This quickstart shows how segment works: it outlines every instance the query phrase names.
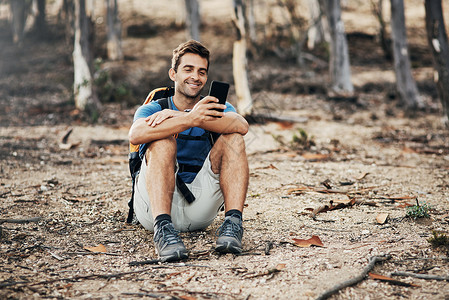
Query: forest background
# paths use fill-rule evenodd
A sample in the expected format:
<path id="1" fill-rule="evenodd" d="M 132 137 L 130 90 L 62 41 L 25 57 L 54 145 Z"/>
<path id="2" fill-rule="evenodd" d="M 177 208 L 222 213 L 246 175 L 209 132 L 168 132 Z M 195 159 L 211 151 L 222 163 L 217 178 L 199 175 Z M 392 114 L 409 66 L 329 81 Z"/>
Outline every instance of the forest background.
<path id="1" fill-rule="evenodd" d="M 390 1 L 347 1 L 341 3 L 340 31 L 311 46 L 311 28 L 330 16 L 329 4 L 340 1 L 322 1 L 321 14 L 313 19 L 309 1 L 248 1 L 244 16 L 239 1 L 199 1 L 199 17 L 185 8 L 197 1 L 96 1 L 89 16 L 93 31 L 89 35 L 89 81 L 84 77 L 76 84 L 76 6 L 85 1 L 18 1 L 0 3 L 0 118 L 1 196 L 0 225 L 0 296 L 12 298 L 107 298 L 168 297 L 184 299 L 316 298 L 335 288 L 335 298 L 448 298 L 447 274 L 448 194 L 449 135 L 444 123 L 445 112 L 436 80 L 439 65 L 435 63 L 435 42 L 428 42 L 423 1 L 405 1 L 406 51 L 412 83 L 416 85 L 416 98 L 404 98 L 398 85 L 392 38 Z M 127 163 L 127 132 L 136 108 L 153 88 L 170 85 L 167 74 L 172 49 L 195 34 L 212 52 L 210 79 L 233 82 L 230 99 L 253 124 L 246 138 L 251 174 L 245 218 L 244 256 L 220 256 L 211 250 L 220 218 L 208 230 L 182 235 L 194 258 L 180 264 L 129 264 L 155 258 L 151 235 L 137 225 L 124 225 L 131 186 Z M 112 58 L 108 41 L 107 4 L 118 4 L 119 35 L 122 54 Z M 13 26 L 12 5 L 25 4 L 28 17 L 22 32 Z M 333 49 L 343 34 L 347 47 L 346 54 Z M 334 72 L 335 53 L 349 68 Z M 93 89 L 84 103 L 78 97 L 85 86 Z M 359 283 L 346 289 L 338 284 L 351 279 Z M 449 20 L 447 3 L 442 3 L 444 20 Z M 255 37 L 251 35 L 251 6 L 253 10 Z M 202 21 L 198 32 L 193 31 L 195 18 Z M 46 3 L 43 23 L 38 7 Z M 233 83 L 248 80 L 243 87 Z M 367 266 L 373 274 L 367 276 Z"/>

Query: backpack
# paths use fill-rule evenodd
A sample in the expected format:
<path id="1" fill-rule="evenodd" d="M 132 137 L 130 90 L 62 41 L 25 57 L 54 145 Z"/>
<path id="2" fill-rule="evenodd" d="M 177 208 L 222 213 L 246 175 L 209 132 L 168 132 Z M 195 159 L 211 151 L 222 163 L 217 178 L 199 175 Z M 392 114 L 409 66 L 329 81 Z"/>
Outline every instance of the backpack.
<path id="1" fill-rule="evenodd" d="M 142 161 L 139 155 L 139 145 L 129 144 L 129 168 L 132 180 L 132 190 L 131 197 L 128 203 L 129 210 L 126 222 L 130 224 L 134 222 L 134 208 L 133 208 L 136 178 L 140 171 Z M 169 99 L 170 97 L 174 96 L 174 88 L 170 87 L 161 87 L 153 90 L 149 93 L 142 105 L 147 104 L 152 101 L 156 101 L 160 105 L 162 109 L 171 109 L 171 103 Z M 191 203 L 196 199 L 190 191 L 179 175 L 176 178 L 176 185 L 188 203 Z M 181 134 L 177 134 L 175 138 L 186 139 L 209 139 L 212 146 L 218 138 L 220 134 L 206 131 L 203 136 L 195 137 Z M 202 168 L 197 166 L 179 164 L 178 173 L 185 172 L 192 172 L 196 173 Z"/>

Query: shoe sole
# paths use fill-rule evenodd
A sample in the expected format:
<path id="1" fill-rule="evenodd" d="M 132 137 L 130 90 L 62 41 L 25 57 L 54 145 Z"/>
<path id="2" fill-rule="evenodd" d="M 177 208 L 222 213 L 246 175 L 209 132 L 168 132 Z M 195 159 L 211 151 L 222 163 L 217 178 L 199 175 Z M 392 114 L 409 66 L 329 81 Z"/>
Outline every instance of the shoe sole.
<path id="1" fill-rule="evenodd" d="M 170 255 L 164 256 L 159 256 L 162 262 L 169 262 L 183 260 L 188 258 L 188 253 L 181 252 L 177 252 Z"/>
<path id="2" fill-rule="evenodd" d="M 215 249 L 217 252 L 224 253 L 230 253 L 239 254 L 242 252 L 242 248 L 232 245 L 232 243 L 230 242 L 228 242 L 224 244 L 217 245 Z"/>

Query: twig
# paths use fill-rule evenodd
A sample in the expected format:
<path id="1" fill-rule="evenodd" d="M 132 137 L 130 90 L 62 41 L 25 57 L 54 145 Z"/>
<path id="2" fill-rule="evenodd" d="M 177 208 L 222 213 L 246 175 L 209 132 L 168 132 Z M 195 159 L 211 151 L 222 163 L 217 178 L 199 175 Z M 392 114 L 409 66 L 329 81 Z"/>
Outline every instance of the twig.
<path id="1" fill-rule="evenodd" d="M 102 255 L 117 256 L 122 256 L 122 254 L 106 252 L 65 252 L 66 255 Z"/>
<path id="2" fill-rule="evenodd" d="M 419 257 L 413 258 L 415 257 L 410 258 L 406 258 L 401 260 L 396 260 L 390 261 L 393 263 L 404 262 L 412 260 L 449 260 L 449 257 L 444 257 L 444 256 L 442 257 Z M 411 240 L 410 242 L 412 242 Z"/>
<path id="3" fill-rule="evenodd" d="M 136 266 L 150 264 L 157 264 L 163 262 L 163 260 L 161 259 L 152 259 L 154 260 L 137 261 L 133 261 L 129 262 L 129 266 Z"/>
<path id="4" fill-rule="evenodd" d="M 146 297 L 159 299 L 160 298 L 166 298 L 167 296 L 162 294 L 148 293 L 140 292 L 138 293 L 126 292 L 121 294 L 127 296 L 142 297 Z"/>
<path id="5" fill-rule="evenodd" d="M 391 257 L 390 255 L 386 255 L 384 256 L 377 256 L 371 257 L 368 264 L 362 271 L 359 275 L 355 277 L 343 282 L 336 285 L 330 289 L 326 291 L 316 298 L 316 300 L 320 300 L 329 298 L 332 295 L 345 288 L 361 282 L 366 276 L 374 267 L 377 262 L 381 262 L 390 259 Z"/>
<path id="6" fill-rule="evenodd" d="M 99 278 L 103 278 L 108 279 L 120 277 L 126 275 L 138 273 L 142 273 L 153 270 L 155 268 L 149 268 L 144 269 L 140 270 L 134 271 L 115 273 L 109 274 L 99 274 L 81 275 L 72 277 L 52 279 L 53 280 L 42 281 L 34 283 L 24 282 L 23 281 L 19 282 L 5 282 L 0 284 L 0 289 L 5 287 L 17 285 L 22 284 L 26 284 L 29 286 L 45 285 L 53 283 L 60 281 L 75 281 L 83 279 Z"/>
<path id="7" fill-rule="evenodd" d="M 0 224 L 7 223 L 23 224 L 33 222 L 37 222 L 41 220 L 43 218 L 41 217 L 31 217 L 33 218 L 19 219 L 0 219 Z"/>
<path id="8" fill-rule="evenodd" d="M 415 273 L 405 272 L 397 271 L 399 272 L 392 272 L 391 275 L 394 276 L 405 276 L 417 278 L 422 279 L 436 280 L 445 281 L 449 281 L 449 276 L 441 276 L 426 274 L 419 274 Z"/>
<path id="9" fill-rule="evenodd" d="M 265 255 L 270 255 L 270 250 L 273 249 L 273 243 L 271 241 L 267 241 L 265 245 L 265 250 L 264 248 Z"/>

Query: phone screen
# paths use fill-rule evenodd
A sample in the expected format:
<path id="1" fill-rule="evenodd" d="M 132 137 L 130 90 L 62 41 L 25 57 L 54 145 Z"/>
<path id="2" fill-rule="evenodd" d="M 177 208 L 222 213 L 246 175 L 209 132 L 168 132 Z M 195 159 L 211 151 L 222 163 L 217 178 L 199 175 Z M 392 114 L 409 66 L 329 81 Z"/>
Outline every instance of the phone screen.
<path id="1" fill-rule="evenodd" d="M 210 88 L 209 95 L 217 98 L 218 99 L 220 104 L 225 104 L 229 89 L 229 84 L 225 82 L 216 81 L 212 81 Z M 220 111 L 224 111 L 221 109 L 217 110 Z"/>

